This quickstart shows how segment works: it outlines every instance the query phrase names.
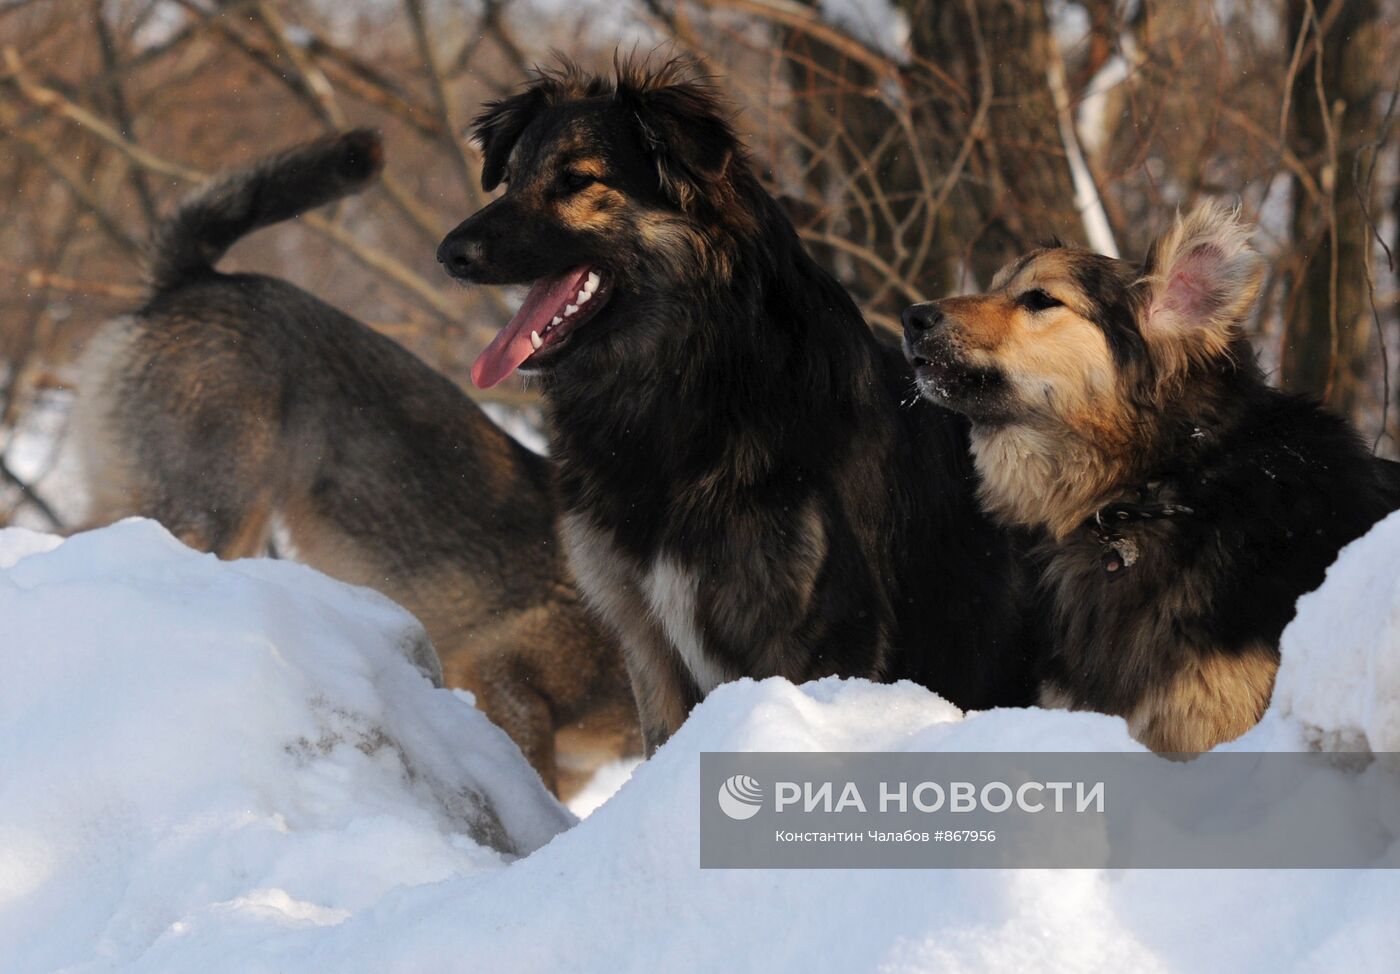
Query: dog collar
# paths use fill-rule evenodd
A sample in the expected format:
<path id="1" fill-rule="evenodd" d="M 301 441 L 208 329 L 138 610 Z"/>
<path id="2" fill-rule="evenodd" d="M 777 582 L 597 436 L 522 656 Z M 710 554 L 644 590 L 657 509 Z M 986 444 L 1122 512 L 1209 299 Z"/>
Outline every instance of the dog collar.
<path id="1" fill-rule="evenodd" d="M 1102 562 L 1104 573 L 1112 578 L 1120 577 L 1139 560 L 1140 550 L 1137 540 L 1124 534 L 1122 530 L 1133 524 L 1149 521 L 1168 519 L 1193 514 L 1193 509 L 1184 505 L 1165 503 L 1131 502 L 1121 501 L 1101 507 L 1085 523 L 1102 548 Z M 1147 492 L 1143 489 L 1138 496 Z"/>

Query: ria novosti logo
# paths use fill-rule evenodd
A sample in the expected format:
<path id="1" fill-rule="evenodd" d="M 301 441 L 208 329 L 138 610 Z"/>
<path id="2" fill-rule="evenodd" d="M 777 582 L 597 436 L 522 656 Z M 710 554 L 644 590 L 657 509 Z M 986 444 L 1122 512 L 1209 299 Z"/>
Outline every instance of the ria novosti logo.
<path id="1" fill-rule="evenodd" d="M 731 819 L 741 821 L 751 818 L 759 812 L 762 806 L 762 787 L 756 779 L 747 775 L 738 774 L 730 777 L 721 784 L 718 794 L 718 803 L 722 811 Z"/>

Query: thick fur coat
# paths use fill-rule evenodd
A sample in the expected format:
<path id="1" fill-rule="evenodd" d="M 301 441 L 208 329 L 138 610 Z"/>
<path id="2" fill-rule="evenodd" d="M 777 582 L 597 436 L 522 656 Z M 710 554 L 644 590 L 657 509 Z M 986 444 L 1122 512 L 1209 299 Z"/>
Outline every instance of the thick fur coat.
<path id="1" fill-rule="evenodd" d="M 1316 588 L 1339 550 L 1400 504 L 1400 465 L 1374 458 L 1349 425 L 1309 400 L 1268 387 L 1240 330 L 1258 291 L 1263 267 L 1234 213 L 1209 203 L 1175 223 L 1140 266 L 1063 246 L 1037 251 L 1006 267 L 986 294 L 916 305 L 905 313 L 906 349 L 926 396 L 969 416 L 983 504 L 1005 525 L 1030 532 L 1045 638 L 1041 694 L 1044 703 L 1121 714 L 1139 739 L 1158 751 L 1200 751 L 1235 737 L 1258 721 L 1271 695 L 1281 633 L 1302 594 Z"/>
<path id="2" fill-rule="evenodd" d="M 916 680 L 968 708 L 1025 703 L 1031 693 L 1019 629 L 1020 569 L 1007 536 L 979 511 L 964 419 L 930 403 L 907 405 L 912 379 L 897 350 L 876 339 L 844 289 L 809 256 L 780 206 L 761 186 L 716 94 L 673 65 L 656 71 L 623 65 L 615 78 L 588 77 L 568 69 L 542 77 L 522 93 L 488 108 L 477 123 L 487 189 L 507 181 L 507 193 L 450 233 L 438 255 L 456 277 L 480 283 L 535 283 L 522 314 L 478 364 L 489 380 L 530 350 L 518 341 L 539 315 L 535 351 L 518 364 L 539 380 L 548 405 L 571 563 L 585 595 L 623 642 L 648 744 L 660 744 L 715 685 L 735 678 L 781 676 L 798 682 L 828 675 Z M 561 279 L 566 285 L 563 308 L 540 304 Z M 598 286 L 568 298 L 571 279 Z"/>
<path id="3" fill-rule="evenodd" d="M 85 355 L 75 416 L 76 437 L 93 502 L 92 524 L 130 515 L 153 516 L 188 544 L 230 558 L 261 554 L 277 523 L 294 556 L 336 577 L 380 590 L 419 616 L 438 650 L 446 683 L 472 689 L 482 710 L 513 737 L 550 787 L 568 794 L 598 765 L 639 749 L 633 702 L 619 653 L 581 606 L 558 543 L 551 466 L 504 434 L 458 388 L 399 345 L 284 280 L 261 275 L 219 273 L 212 265 L 242 235 L 365 187 L 380 169 L 382 149 L 377 136 L 362 130 L 316 140 L 232 173 L 195 192 L 156 229 L 151 246 L 152 295 L 142 307 L 104 326 Z"/>

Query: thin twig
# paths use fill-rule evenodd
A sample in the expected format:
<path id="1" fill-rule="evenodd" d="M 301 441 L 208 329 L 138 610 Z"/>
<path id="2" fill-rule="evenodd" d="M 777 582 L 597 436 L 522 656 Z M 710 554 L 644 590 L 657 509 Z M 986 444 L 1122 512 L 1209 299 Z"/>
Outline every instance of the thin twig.
<path id="1" fill-rule="evenodd" d="M 811 7 L 788 0 L 698 0 L 700 5 L 709 8 L 727 9 L 759 16 L 773 23 L 799 30 L 852 60 L 862 64 L 880 78 L 894 78 L 898 73 L 897 65 L 888 57 L 823 19 L 819 13 Z"/>
<path id="2" fill-rule="evenodd" d="M 1318 18 L 1313 0 L 1305 0 L 1307 16 L 1314 26 L 1317 42 L 1314 58 L 1314 86 L 1325 137 L 1328 166 L 1333 175 L 1331 185 L 1324 185 L 1325 214 L 1329 239 L 1328 319 L 1330 348 L 1327 378 L 1323 394 L 1324 401 L 1330 401 L 1337 376 L 1340 338 L 1338 316 L 1339 251 L 1339 235 L 1336 216 L 1335 185 L 1338 156 L 1337 140 L 1330 106 L 1327 100 L 1323 79 L 1324 30 Z"/>
<path id="3" fill-rule="evenodd" d="M 1390 100 L 1376 139 L 1357 148 L 1352 160 L 1352 172 L 1353 188 L 1359 207 L 1371 233 L 1386 255 L 1387 269 L 1393 273 L 1395 266 L 1393 255 L 1371 215 L 1370 208 L 1376 164 L 1381 148 L 1388 142 L 1396 116 L 1397 105 L 1400 101 L 1400 78 L 1390 92 Z M 1373 454 L 1378 449 L 1381 441 L 1388 434 L 1388 420 L 1391 395 L 1389 353 L 1376 300 L 1376 288 L 1370 260 L 1363 261 L 1366 277 L 1368 300 L 1376 333 L 1381 358 L 1382 398 L 1380 425 L 1372 445 Z M 1371 151 L 1371 157 L 1364 180 L 1360 177 L 1360 165 L 1362 154 L 1368 147 Z"/>
<path id="4" fill-rule="evenodd" d="M 10 275 L 22 281 L 29 287 L 35 289 L 47 289 L 112 299 L 127 302 L 139 300 L 145 296 L 146 290 L 143 286 L 77 279 L 38 268 L 26 266 L 0 257 L 0 272 Z"/>
<path id="5" fill-rule="evenodd" d="M 0 455 L 0 479 L 18 490 L 23 500 L 28 503 L 56 529 L 61 531 L 65 529 L 65 524 L 49 503 L 30 485 L 21 478 L 10 468 L 3 455 Z"/>
<path id="6" fill-rule="evenodd" d="M 110 79 L 106 94 L 111 113 L 116 120 L 121 133 L 129 140 L 136 142 L 135 127 L 126 97 L 122 77 L 116 71 L 118 59 L 116 42 L 106 18 L 104 0 L 92 0 L 92 20 L 99 44 L 104 72 Z M 155 225 L 157 214 L 154 199 L 144 171 L 138 168 L 131 168 L 129 175 L 129 180 L 135 192 L 148 228 Z"/>
<path id="7" fill-rule="evenodd" d="M 95 219 L 99 228 L 116 244 L 118 253 L 135 262 L 139 262 L 143 245 L 128 233 L 97 199 L 88 187 L 87 182 L 51 152 L 45 142 L 27 130 L 19 126 L 10 107 L 0 101 L 0 128 L 17 146 L 49 172 Z"/>
<path id="8" fill-rule="evenodd" d="M 429 33 L 421 0 L 403 0 L 424 72 L 427 78 L 434 111 L 442 132 L 441 141 L 450 153 L 469 198 L 480 208 L 486 201 L 479 187 L 473 164 L 467 155 L 464 142 L 455 135 L 451 103 L 443 83 L 441 71 Z"/>
<path id="9" fill-rule="evenodd" d="M 337 244 L 363 265 L 380 273 L 417 298 L 445 321 L 455 325 L 460 319 L 460 310 L 420 276 L 392 256 L 359 240 L 339 226 L 316 214 L 305 214 L 300 219 L 308 226 Z M 72 105 L 60 94 L 31 82 L 19 86 L 26 97 L 35 98 L 53 106 L 58 113 L 96 136 L 120 152 L 137 165 L 192 183 L 202 182 L 207 176 L 200 170 L 162 159 L 128 141 L 103 121 Z"/>

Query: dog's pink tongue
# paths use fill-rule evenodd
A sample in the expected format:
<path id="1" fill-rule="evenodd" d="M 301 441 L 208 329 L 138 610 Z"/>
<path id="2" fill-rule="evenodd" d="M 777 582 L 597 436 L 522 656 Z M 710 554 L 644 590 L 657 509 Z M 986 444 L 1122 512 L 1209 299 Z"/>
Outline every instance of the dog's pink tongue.
<path id="1" fill-rule="evenodd" d="M 557 277 L 540 279 L 531 288 L 519 310 L 478 357 L 472 367 L 472 380 L 479 389 L 488 389 L 502 381 L 535 352 L 530 337 L 532 331 L 543 333 L 546 326 L 576 295 L 588 272 L 588 267 L 572 269 Z"/>

